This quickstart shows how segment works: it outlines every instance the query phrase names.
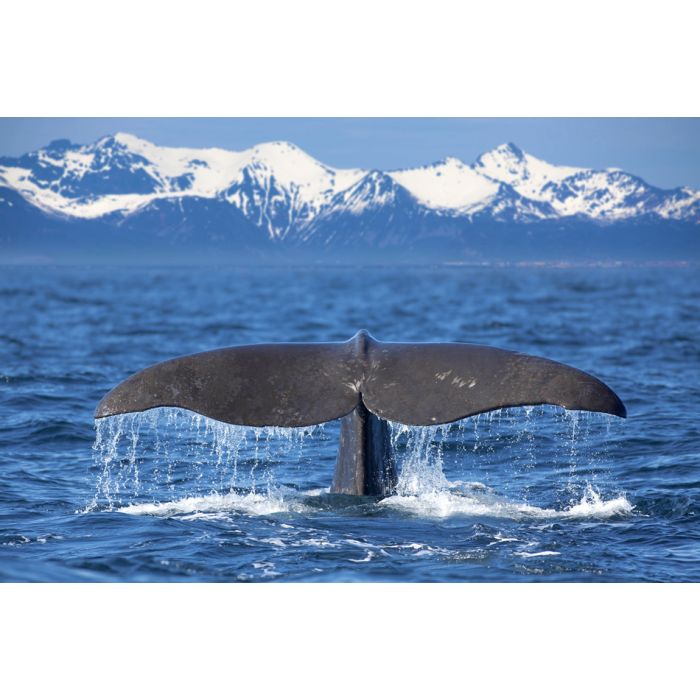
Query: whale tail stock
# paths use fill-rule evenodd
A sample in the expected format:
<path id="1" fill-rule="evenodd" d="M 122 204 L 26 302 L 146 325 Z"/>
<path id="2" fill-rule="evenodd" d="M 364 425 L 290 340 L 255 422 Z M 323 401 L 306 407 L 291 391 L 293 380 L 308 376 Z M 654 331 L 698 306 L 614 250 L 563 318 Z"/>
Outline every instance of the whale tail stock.
<path id="1" fill-rule="evenodd" d="M 617 395 L 601 381 L 578 369 L 546 359 L 491 347 L 461 343 L 386 343 L 375 340 L 367 331 L 360 331 L 347 342 L 270 344 L 230 347 L 172 359 L 135 373 L 111 390 L 96 407 L 96 419 L 164 406 L 187 409 L 219 421 L 240 425 L 302 427 L 342 418 L 340 444 L 332 491 L 360 495 L 382 495 L 392 490 L 397 476 L 389 443 L 387 420 L 414 425 L 442 424 L 499 408 L 547 404 L 626 417 L 626 409 Z"/>

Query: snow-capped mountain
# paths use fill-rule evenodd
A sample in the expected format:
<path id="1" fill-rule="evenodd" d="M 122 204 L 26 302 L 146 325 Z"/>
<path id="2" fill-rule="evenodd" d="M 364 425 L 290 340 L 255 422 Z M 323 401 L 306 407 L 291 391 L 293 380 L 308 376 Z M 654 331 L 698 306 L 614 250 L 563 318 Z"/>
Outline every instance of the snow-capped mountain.
<path id="1" fill-rule="evenodd" d="M 615 168 L 599 170 L 552 165 L 523 152 L 512 143 L 500 146 L 480 156 L 472 168 L 483 176 L 508 184 L 526 199 L 551 205 L 552 217 L 582 216 L 595 221 L 625 220 L 649 215 L 665 219 L 699 222 L 700 191 L 683 188 L 664 190 L 650 186 L 640 178 Z"/>
<path id="2" fill-rule="evenodd" d="M 42 230 L 58 232 L 67 226 L 115 241 L 116 231 L 159 238 L 172 244 L 185 239 L 194 244 L 247 240 L 246 246 L 277 241 L 299 246 L 334 247 L 355 243 L 379 247 L 410 246 L 416 239 L 460 240 L 464 251 L 488 229 L 509 230 L 581 226 L 600 228 L 642 225 L 691 227 L 700 237 L 700 191 L 684 188 L 663 190 L 618 169 L 601 170 L 553 165 L 528 154 L 509 142 L 483 154 L 471 165 L 452 157 L 423 167 L 388 172 L 333 168 L 323 164 L 289 142 L 265 143 L 243 151 L 161 147 L 131 135 L 119 133 L 80 147 L 62 139 L 18 158 L 0 158 L 0 244 L 10 239 L 20 246 L 24 230 L 30 238 Z"/>
<path id="3" fill-rule="evenodd" d="M 337 192 L 361 178 L 364 173 L 359 170 L 332 170 L 312 158 L 292 144 L 279 142 L 262 144 L 241 152 L 218 149 L 195 149 L 160 147 L 131 135 L 119 133 L 87 146 L 76 146 L 64 140 L 52 142 L 49 146 L 16 159 L 0 158 L 0 183 L 19 191 L 28 201 L 44 211 L 89 220 L 115 213 L 127 216 L 158 200 L 189 197 L 226 200 L 274 236 L 282 234 L 293 222 L 310 218 Z M 281 210 L 287 213 L 280 224 L 274 224 Z"/>

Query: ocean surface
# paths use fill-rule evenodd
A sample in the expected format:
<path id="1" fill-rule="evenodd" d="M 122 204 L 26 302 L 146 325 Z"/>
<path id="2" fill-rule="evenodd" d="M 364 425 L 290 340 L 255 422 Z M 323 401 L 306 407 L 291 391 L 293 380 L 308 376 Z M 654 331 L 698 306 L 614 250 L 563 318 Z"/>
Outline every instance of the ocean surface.
<path id="1" fill-rule="evenodd" d="M 700 581 L 700 276 L 697 269 L 584 268 L 554 269 L 443 266 L 427 268 L 313 268 L 272 269 L 0 267 L 0 580 L 15 581 Z M 396 494 L 382 500 L 329 495 L 339 432 L 338 421 L 306 429 L 256 429 L 224 425 L 181 410 L 161 409 L 94 422 L 93 412 L 102 395 L 129 374 L 164 359 L 223 346 L 256 342 L 345 340 L 364 327 L 380 340 L 475 342 L 524 351 L 568 363 L 598 376 L 616 391 L 628 407 L 627 420 L 551 407 L 508 409 L 437 427 L 390 426 L 401 474 Z"/>

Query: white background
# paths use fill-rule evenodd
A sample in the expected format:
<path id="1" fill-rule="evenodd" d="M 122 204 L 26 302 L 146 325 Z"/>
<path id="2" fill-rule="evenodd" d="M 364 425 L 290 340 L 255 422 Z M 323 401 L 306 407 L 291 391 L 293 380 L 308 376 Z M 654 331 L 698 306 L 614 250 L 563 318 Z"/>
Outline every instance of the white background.
<path id="1" fill-rule="evenodd" d="M 125 0 L 117 2 L 6 2 L 0 27 L 0 114 L 11 116 L 700 116 L 697 4 L 677 1 L 498 2 L 311 2 L 157 2 Z M 352 585 L 4 585 L 0 586 L 0 691 L 5 698 L 219 697 L 364 698 L 525 697 L 676 698 L 697 695 L 698 586 L 664 584 Z"/>

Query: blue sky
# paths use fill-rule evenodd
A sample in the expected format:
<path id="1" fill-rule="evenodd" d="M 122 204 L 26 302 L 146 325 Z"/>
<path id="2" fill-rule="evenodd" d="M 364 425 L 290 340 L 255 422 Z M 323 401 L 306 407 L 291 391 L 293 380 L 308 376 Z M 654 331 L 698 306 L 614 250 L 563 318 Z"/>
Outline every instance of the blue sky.
<path id="1" fill-rule="evenodd" d="M 452 155 L 470 163 L 482 152 L 509 140 L 531 153 L 552 163 L 601 168 L 615 166 L 640 176 L 652 184 L 661 187 L 690 186 L 700 189 L 700 119 L 570 118 L 555 119 L 541 118 L 226 118 L 0 118 L 0 155 L 15 156 L 40 147 L 57 138 L 67 138 L 77 143 L 88 143 L 102 136 L 120 131 L 128 132 L 162 145 L 199 147 L 216 146 L 237 150 L 265 141 L 276 140 L 292 141 L 318 159 L 332 166 L 390 169 L 417 166 Z"/>

